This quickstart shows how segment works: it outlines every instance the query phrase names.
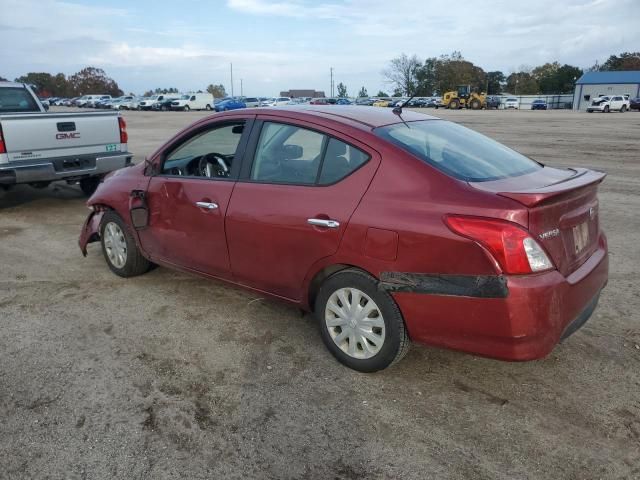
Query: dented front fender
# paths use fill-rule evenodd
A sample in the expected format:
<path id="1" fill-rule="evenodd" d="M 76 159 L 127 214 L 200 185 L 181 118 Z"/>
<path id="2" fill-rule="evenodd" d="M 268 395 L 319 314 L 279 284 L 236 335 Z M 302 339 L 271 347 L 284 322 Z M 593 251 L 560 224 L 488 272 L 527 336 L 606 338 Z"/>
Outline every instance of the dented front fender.
<path id="1" fill-rule="evenodd" d="M 79 239 L 79 246 L 85 258 L 87 254 L 87 244 L 98 241 L 100 238 L 100 234 L 99 230 L 104 211 L 97 211 L 93 210 L 88 216 L 83 225 Z"/>

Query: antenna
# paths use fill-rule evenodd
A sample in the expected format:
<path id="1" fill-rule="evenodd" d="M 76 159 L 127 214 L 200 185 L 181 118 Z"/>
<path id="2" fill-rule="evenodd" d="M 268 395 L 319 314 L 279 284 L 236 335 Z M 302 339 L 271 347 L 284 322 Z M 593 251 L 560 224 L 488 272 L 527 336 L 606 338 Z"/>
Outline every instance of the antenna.
<path id="1" fill-rule="evenodd" d="M 409 99 L 404 102 L 399 106 L 393 108 L 392 112 L 397 115 L 401 115 L 402 114 L 402 110 L 415 96 L 416 95 L 412 95 Z"/>

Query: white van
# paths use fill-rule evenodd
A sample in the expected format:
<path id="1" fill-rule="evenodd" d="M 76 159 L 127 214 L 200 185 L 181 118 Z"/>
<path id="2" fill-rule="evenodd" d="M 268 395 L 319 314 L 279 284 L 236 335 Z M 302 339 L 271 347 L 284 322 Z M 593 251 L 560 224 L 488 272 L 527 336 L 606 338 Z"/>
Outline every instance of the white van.
<path id="1" fill-rule="evenodd" d="M 194 110 L 211 110 L 211 105 L 214 100 L 213 95 L 208 93 L 192 93 L 183 95 L 179 99 L 172 102 L 170 107 L 174 110 L 181 110 L 185 111 Z"/>
<path id="2" fill-rule="evenodd" d="M 167 98 L 173 94 L 157 94 L 159 95 L 154 95 L 150 97 L 144 97 L 142 101 L 138 105 L 138 110 L 151 110 L 153 105 L 167 99 Z M 176 96 L 174 93 L 173 95 L 174 99 Z"/>
<path id="3" fill-rule="evenodd" d="M 92 95 L 88 95 L 84 96 L 82 104 L 78 104 L 78 106 L 93 108 L 94 107 L 96 102 L 105 99 L 109 99 L 112 97 L 109 95 L 103 95 L 105 94 L 98 95 L 90 94 Z"/>

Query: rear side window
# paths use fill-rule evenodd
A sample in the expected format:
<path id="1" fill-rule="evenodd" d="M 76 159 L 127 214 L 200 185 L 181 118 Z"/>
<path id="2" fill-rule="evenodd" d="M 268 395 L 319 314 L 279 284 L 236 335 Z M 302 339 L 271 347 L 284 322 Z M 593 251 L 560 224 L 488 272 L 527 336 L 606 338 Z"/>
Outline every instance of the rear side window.
<path id="1" fill-rule="evenodd" d="M 454 123 L 440 120 L 428 120 L 402 123 L 379 127 L 375 131 L 380 137 L 398 146 L 441 171 L 455 178 L 467 181 L 488 181 L 527 174 L 543 167 L 538 163 L 483 135 Z"/>
<path id="2" fill-rule="evenodd" d="M 304 185 L 328 185 L 341 180 L 365 163 L 370 158 L 367 154 L 354 147 L 336 139 L 315 131 L 291 125 L 265 121 L 261 132 L 252 168 L 251 179 L 255 181 Z"/>
<path id="3" fill-rule="evenodd" d="M 27 89 L 19 87 L 4 87 L 0 89 L 0 112 L 41 112 L 36 102 L 28 91 Z"/>

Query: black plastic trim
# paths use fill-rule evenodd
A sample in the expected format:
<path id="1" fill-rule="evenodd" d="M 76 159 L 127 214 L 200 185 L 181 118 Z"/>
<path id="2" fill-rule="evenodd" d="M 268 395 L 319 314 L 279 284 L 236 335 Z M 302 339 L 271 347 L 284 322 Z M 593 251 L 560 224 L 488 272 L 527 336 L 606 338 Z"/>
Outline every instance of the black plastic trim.
<path id="1" fill-rule="evenodd" d="M 507 280 L 504 276 L 492 275 L 459 275 L 392 272 L 382 272 L 380 276 L 379 288 L 391 292 L 406 292 L 426 294 L 460 296 L 484 298 L 506 298 L 508 294 Z"/>
<path id="2" fill-rule="evenodd" d="M 598 292 L 583 311 L 569 324 L 561 336 L 560 341 L 564 340 L 570 336 L 582 327 L 589 319 L 592 315 L 596 308 L 600 297 L 600 292 Z"/>

